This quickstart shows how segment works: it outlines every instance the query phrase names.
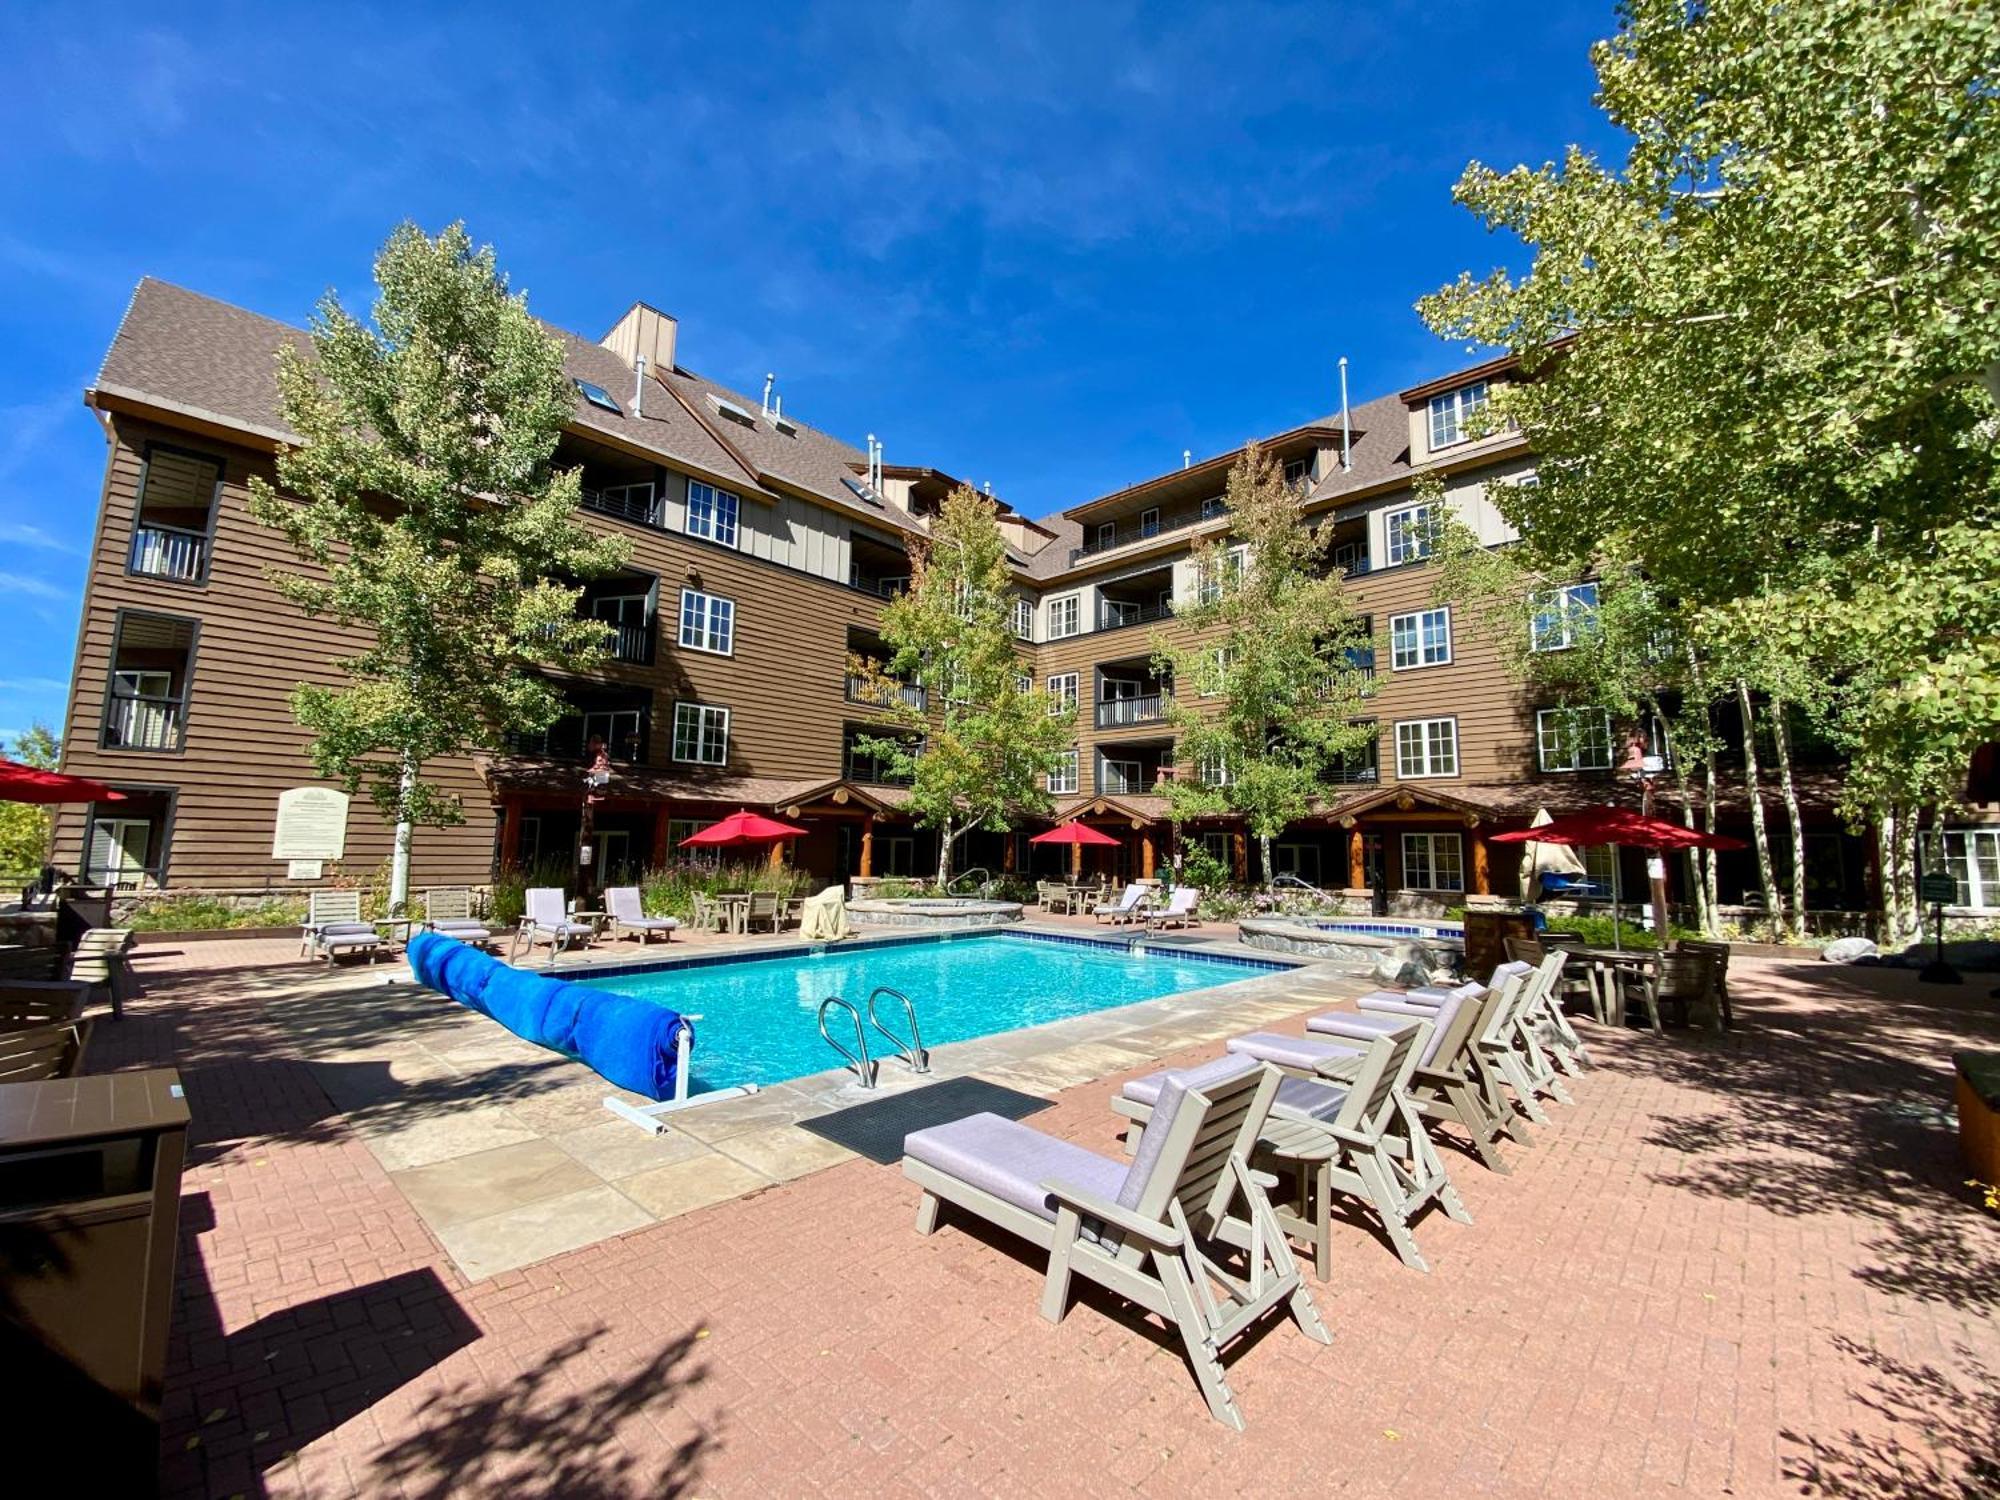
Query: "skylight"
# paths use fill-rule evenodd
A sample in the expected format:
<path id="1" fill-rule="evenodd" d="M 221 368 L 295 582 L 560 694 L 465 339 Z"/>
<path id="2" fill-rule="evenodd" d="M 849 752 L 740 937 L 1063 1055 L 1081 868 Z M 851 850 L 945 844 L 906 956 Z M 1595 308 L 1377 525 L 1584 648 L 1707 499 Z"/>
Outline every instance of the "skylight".
<path id="1" fill-rule="evenodd" d="M 743 425 L 754 428 L 757 424 L 755 416 L 749 411 L 733 402 L 710 393 L 709 399 L 719 413 Z"/>
<path id="2" fill-rule="evenodd" d="M 842 482 L 854 495 L 865 503 L 878 508 L 882 508 L 883 502 L 863 481 L 843 475 Z"/>
<path id="3" fill-rule="evenodd" d="M 577 389 L 590 404 L 612 413 L 622 415 L 622 409 L 612 396 L 601 386 L 579 378 L 574 381 Z"/>

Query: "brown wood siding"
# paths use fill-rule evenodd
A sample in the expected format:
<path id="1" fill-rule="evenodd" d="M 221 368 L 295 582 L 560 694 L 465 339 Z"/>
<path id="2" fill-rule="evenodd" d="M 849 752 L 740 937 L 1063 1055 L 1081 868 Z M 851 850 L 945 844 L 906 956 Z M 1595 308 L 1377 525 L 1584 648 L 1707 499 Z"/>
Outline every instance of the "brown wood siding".
<path id="1" fill-rule="evenodd" d="M 1498 650 L 1463 609 L 1452 608 L 1452 662 L 1399 672 L 1391 670 L 1387 634 L 1390 615 L 1434 607 L 1439 571 L 1425 564 L 1377 572 L 1348 580 L 1345 593 L 1353 612 L 1369 616 L 1376 639 L 1376 693 L 1370 711 L 1381 727 L 1381 776 L 1384 783 L 1396 781 L 1393 725 L 1398 719 L 1457 718 L 1460 768 L 1457 777 L 1422 779 L 1448 791 L 1454 782 L 1512 781 L 1535 775 L 1534 718 L 1521 686 L 1510 677 Z M 1077 724 L 1080 792 L 1096 791 L 1091 778 L 1098 747 L 1145 743 L 1171 734 L 1165 724 L 1131 725 L 1102 730 L 1096 727 L 1095 682 L 1101 664 L 1149 657 L 1156 633 L 1176 640 L 1187 639 L 1186 626 L 1170 621 L 1088 633 L 1034 646 L 1034 673 L 1038 688 L 1051 676 L 1075 671 L 1080 679 Z"/>
<path id="2" fill-rule="evenodd" d="M 286 699 L 298 681 L 338 682 L 336 659 L 361 647 L 366 634 L 305 619 L 275 591 L 266 570 L 298 566 L 285 540 L 247 515 L 248 478 L 272 473 L 270 457 L 123 416 L 113 419 L 107 481 L 88 585 L 65 733 L 65 769 L 120 785 L 171 788 L 176 794 L 167 879 L 175 887 L 293 886 L 269 851 L 279 791 L 316 781 Z M 605 682 L 647 688 L 653 700 L 647 760 L 671 768 L 672 704 L 679 699 L 722 705 L 731 709 L 730 762 L 722 774 L 806 777 L 838 773 L 842 723 L 854 713 L 843 697 L 847 627 L 878 622 L 880 602 L 835 584 L 688 539 L 584 513 L 586 522 L 630 537 L 633 567 L 660 577 L 659 642 L 653 666 L 613 664 L 595 675 Z M 200 624 L 182 751 L 101 749 L 102 719 L 120 610 L 190 619 Z M 145 448 L 152 440 L 215 454 L 226 462 L 206 581 L 198 585 L 126 573 Z M 416 884 L 484 880 L 490 867 L 494 835 L 493 799 L 469 758 L 428 766 L 427 774 L 465 800 L 466 822 L 452 829 L 419 829 L 412 862 Z M 728 658 L 678 650 L 678 597 L 692 570 L 700 588 L 736 601 L 734 653 Z M 345 870 L 365 875 L 389 857 L 390 833 L 364 799 L 350 813 Z M 67 870 L 82 866 L 85 812 L 72 807 L 58 821 L 55 862 Z"/>

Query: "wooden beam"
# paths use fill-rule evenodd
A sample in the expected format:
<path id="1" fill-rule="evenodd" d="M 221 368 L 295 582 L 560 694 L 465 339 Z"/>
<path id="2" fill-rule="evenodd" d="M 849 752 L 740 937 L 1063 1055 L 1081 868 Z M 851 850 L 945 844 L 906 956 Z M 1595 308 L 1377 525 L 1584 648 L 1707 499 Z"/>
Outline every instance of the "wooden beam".
<path id="1" fill-rule="evenodd" d="M 1487 840 L 1481 833 L 1474 831 L 1469 834 L 1472 847 L 1471 894 L 1483 896 L 1490 894 L 1489 853 Z"/>
<path id="2" fill-rule="evenodd" d="M 1368 887 L 1365 857 L 1365 836 L 1357 825 L 1348 832 L 1348 889 L 1364 889 Z"/>
<path id="3" fill-rule="evenodd" d="M 876 819 L 872 812 L 864 818 L 863 822 L 858 874 L 865 878 L 873 878 L 873 856 Z"/>

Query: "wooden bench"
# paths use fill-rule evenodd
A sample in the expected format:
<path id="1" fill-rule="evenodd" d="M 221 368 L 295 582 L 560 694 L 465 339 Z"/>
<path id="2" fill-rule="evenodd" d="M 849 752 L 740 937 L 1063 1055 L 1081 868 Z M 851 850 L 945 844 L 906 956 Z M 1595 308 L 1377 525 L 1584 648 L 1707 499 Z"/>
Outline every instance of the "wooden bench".
<path id="1" fill-rule="evenodd" d="M 1967 1051 L 1955 1053 L 1956 1089 L 1961 1155 L 1972 1176 L 1984 1184 L 2000 1186 L 2000 1051 Z"/>

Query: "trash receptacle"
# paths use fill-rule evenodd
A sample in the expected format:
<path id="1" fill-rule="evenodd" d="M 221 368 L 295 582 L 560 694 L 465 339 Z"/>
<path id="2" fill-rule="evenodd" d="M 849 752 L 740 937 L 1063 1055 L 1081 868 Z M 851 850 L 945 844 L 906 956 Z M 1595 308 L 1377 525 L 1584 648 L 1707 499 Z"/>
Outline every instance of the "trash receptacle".
<path id="1" fill-rule="evenodd" d="M 42 1441 L 64 1440 L 62 1464 L 75 1477 L 115 1478 L 151 1490 L 158 1460 L 158 1426 L 172 1302 L 181 1179 L 189 1114 L 176 1071 L 158 1069 L 0 1086 L 0 1325 L 4 1325 L 4 1358 L 25 1402 L 10 1398 L 10 1420 Z"/>

